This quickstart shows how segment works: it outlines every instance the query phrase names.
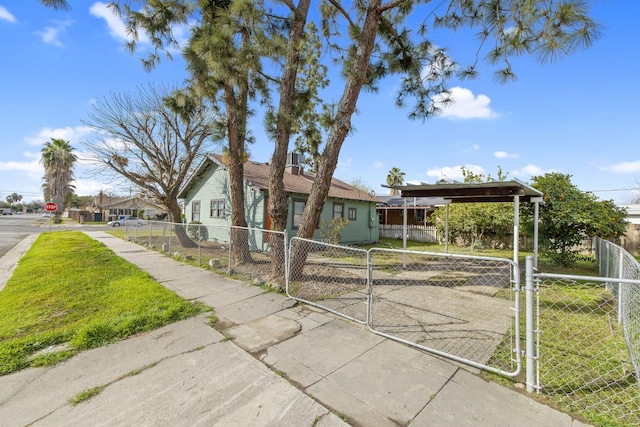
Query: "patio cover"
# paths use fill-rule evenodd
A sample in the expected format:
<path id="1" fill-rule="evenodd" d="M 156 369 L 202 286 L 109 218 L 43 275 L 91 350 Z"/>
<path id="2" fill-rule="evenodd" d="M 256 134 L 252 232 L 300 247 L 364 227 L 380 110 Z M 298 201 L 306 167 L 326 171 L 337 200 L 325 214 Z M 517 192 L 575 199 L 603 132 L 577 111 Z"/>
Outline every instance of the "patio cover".
<path id="1" fill-rule="evenodd" d="M 534 219 L 534 265 L 537 266 L 538 250 L 538 222 L 539 204 L 542 200 L 543 193 L 536 189 L 518 180 L 514 179 L 509 181 L 493 181 L 477 183 L 439 182 L 435 184 L 403 185 L 390 186 L 390 188 L 397 190 L 405 201 L 405 210 L 407 205 L 406 200 L 411 197 L 440 197 L 444 199 L 447 211 L 445 230 L 445 248 L 448 252 L 448 203 L 481 203 L 514 202 L 514 262 L 518 264 L 519 242 L 519 202 L 535 202 Z M 403 247 L 406 248 L 406 213 L 404 214 Z"/>
<path id="2" fill-rule="evenodd" d="M 402 198 L 411 197 L 440 197 L 453 203 L 507 202 L 513 202 L 515 196 L 518 196 L 520 201 L 530 202 L 532 198 L 542 197 L 543 193 L 536 189 L 518 180 L 511 180 L 509 181 L 501 181 L 474 183 L 470 183 L 448 182 L 444 183 L 395 186 L 389 187 L 399 191 Z"/>

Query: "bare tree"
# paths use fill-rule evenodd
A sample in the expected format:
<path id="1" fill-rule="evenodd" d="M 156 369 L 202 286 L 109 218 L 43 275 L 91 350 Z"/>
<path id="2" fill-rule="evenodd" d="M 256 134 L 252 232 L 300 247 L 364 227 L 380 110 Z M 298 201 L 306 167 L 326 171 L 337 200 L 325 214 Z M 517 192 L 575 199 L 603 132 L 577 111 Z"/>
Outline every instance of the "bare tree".
<path id="1" fill-rule="evenodd" d="M 136 94 L 112 94 L 97 102 L 89 116 L 83 123 L 95 130 L 91 138 L 83 142 L 101 174 L 109 174 L 115 178 L 124 178 L 167 209 L 174 222 L 181 222 L 181 208 L 178 202 L 179 191 L 203 153 L 207 151 L 212 143 L 215 116 L 211 109 L 191 96 L 182 96 L 181 92 L 170 88 L 150 85 L 145 88 L 140 87 Z M 194 244 L 188 237 L 183 227 L 178 227 L 177 234 L 182 246 L 190 246 Z"/>

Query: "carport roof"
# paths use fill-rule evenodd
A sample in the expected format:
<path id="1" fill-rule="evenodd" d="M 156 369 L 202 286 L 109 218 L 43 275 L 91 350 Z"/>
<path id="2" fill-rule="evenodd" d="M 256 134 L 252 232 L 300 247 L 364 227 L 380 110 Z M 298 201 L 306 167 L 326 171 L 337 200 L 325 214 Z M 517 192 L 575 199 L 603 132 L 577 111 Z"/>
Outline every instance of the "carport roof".
<path id="1" fill-rule="evenodd" d="M 527 201 L 531 201 L 531 198 L 544 196 L 542 192 L 516 179 L 508 181 L 497 181 L 477 183 L 441 182 L 434 184 L 429 184 L 394 186 L 389 187 L 399 191 L 401 197 L 440 197 L 453 203 L 504 202 L 513 202 L 515 196 L 519 196 L 520 202 Z"/>

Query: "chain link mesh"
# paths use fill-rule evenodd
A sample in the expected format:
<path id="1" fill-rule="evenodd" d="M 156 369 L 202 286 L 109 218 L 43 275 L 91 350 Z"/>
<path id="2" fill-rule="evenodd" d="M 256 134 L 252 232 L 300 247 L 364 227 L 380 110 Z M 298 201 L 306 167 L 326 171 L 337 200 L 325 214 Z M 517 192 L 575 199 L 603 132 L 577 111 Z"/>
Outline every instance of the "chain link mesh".
<path id="1" fill-rule="evenodd" d="M 323 308 L 360 323 L 367 323 L 367 251 L 362 249 L 336 245 L 294 237 L 290 241 L 289 257 L 290 261 L 289 278 L 287 285 L 287 295 L 298 300 Z"/>
<path id="2" fill-rule="evenodd" d="M 381 249 L 370 249 L 372 270 L 372 287 L 371 328 L 376 332 L 395 337 L 426 349 L 453 356 L 475 364 L 486 365 L 490 362 L 495 369 L 507 372 L 515 371 L 514 352 L 516 337 L 516 309 L 513 305 L 515 296 L 512 272 L 517 268 L 508 260 L 500 259 Z M 498 351 L 505 353 L 498 357 L 494 354 Z"/>
<path id="3" fill-rule="evenodd" d="M 539 380 L 541 393 L 569 412 L 581 414 L 597 425 L 640 425 L 640 389 L 623 328 L 618 319 L 616 299 L 603 279 L 585 277 L 580 280 L 559 275 L 541 275 L 536 275 L 539 289 L 539 307 L 538 318 L 540 335 L 538 347 L 539 365 Z M 640 283 L 622 285 L 640 287 Z M 635 311 L 640 308 L 636 302 Z"/>
<path id="4" fill-rule="evenodd" d="M 277 289 L 284 290 L 285 284 L 285 267 L 286 263 L 285 238 L 285 233 L 266 230 L 231 226 L 230 231 L 229 270 L 229 274 L 244 280 L 250 280 L 257 285 L 267 284 Z"/>
<path id="5" fill-rule="evenodd" d="M 285 233 L 267 230 L 242 227 L 205 225 L 196 223 L 188 224 L 150 221 L 148 226 L 141 227 L 127 235 L 128 239 L 173 257 L 190 260 L 200 266 L 209 268 L 221 274 L 229 275 L 261 285 L 265 284 L 280 289 L 284 289 L 285 275 Z"/>
<path id="6" fill-rule="evenodd" d="M 614 299 L 617 310 L 617 321 L 622 327 L 624 337 L 628 347 L 631 360 L 637 377 L 640 378 L 640 286 L 627 283 L 608 281 L 607 287 Z M 631 279 L 640 279 L 640 265 L 633 256 L 621 247 L 600 238 L 594 238 L 594 244 L 600 275 L 608 278 Z"/>

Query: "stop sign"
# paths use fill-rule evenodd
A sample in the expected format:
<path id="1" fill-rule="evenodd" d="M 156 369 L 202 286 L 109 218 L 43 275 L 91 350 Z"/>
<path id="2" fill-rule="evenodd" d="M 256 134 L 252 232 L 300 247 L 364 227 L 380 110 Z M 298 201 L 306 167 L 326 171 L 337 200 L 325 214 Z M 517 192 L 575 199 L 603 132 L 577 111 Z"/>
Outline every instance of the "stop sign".
<path id="1" fill-rule="evenodd" d="M 53 202 L 49 202 L 44 205 L 45 210 L 49 212 L 53 212 L 57 210 L 57 204 Z"/>

